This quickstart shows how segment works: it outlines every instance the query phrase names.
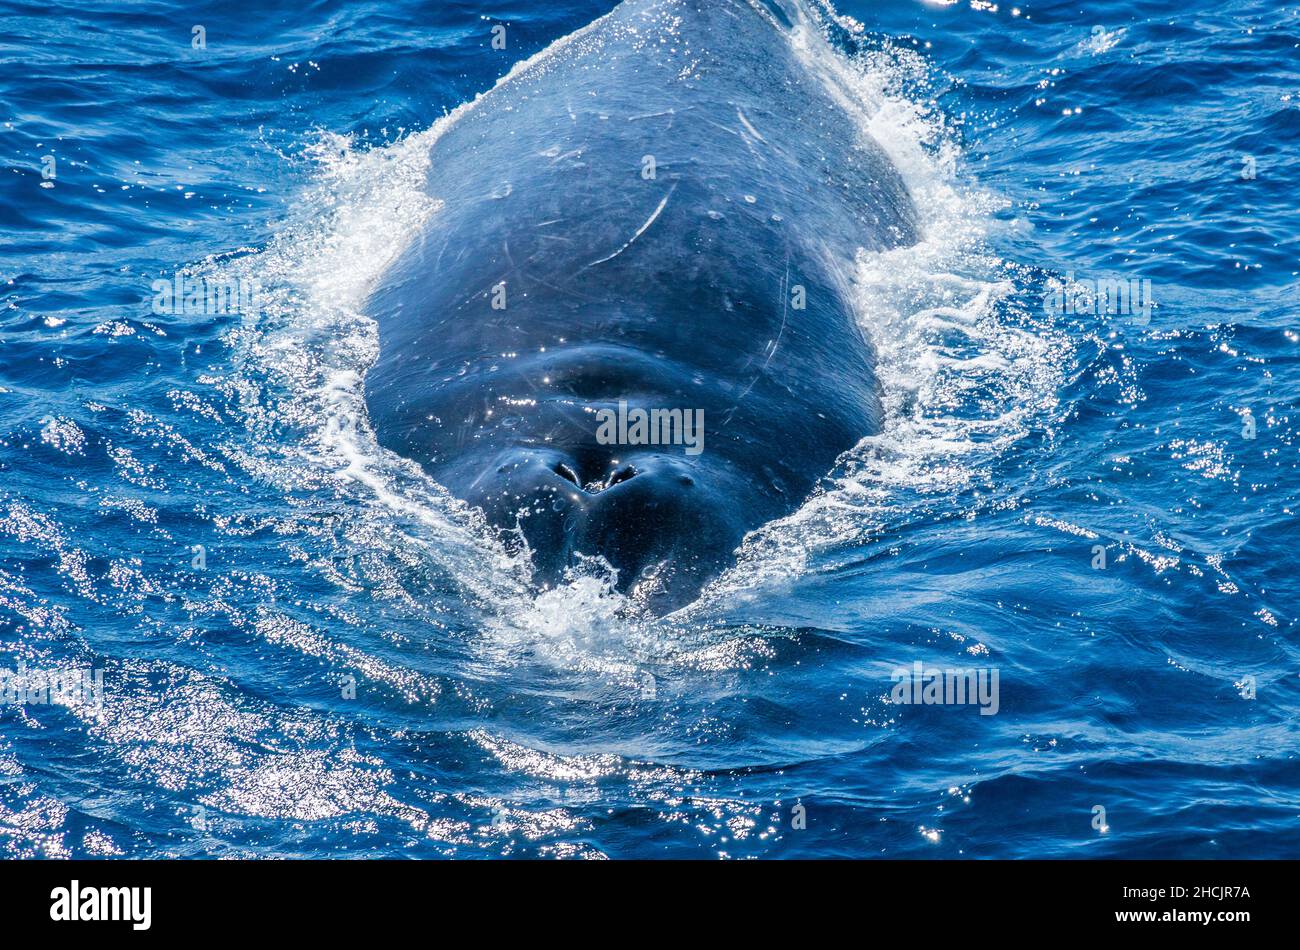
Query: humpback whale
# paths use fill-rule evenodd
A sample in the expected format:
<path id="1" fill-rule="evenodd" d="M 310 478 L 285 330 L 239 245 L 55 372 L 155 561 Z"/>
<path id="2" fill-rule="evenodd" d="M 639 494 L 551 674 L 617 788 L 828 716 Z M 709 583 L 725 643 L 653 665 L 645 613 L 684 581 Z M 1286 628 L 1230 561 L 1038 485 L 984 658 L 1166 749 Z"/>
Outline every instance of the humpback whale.
<path id="1" fill-rule="evenodd" d="M 377 284 L 366 306 L 378 325 L 379 353 L 364 382 L 368 414 L 380 445 L 412 460 L 528 552 L 539 584 L 557 583 L 580 558 L 606 559 L 621 589 L 657 614 L 688 604 L 707 581 L 731 563 L 746 533 L 799 507 L 843 453 L 882 424 L 872 349 L 854 316 L 852 276 L 856 252 L 906 246 L 918 240 L 915 210 L 902 178 L 827 74 L 811 65 L 808 45 L 827 42 L 797 0 L 628 0 L 519 67 L 454 117 L 432 146 L 428 186 L 440 207 Z"/>

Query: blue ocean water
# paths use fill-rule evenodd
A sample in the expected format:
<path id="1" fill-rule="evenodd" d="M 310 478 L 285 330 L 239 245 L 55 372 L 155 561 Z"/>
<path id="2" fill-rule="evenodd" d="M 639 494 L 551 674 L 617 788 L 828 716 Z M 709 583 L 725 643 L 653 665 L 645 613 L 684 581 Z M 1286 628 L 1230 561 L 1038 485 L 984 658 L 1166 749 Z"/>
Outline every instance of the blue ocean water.
<path id="1" fill-rule="evenodd" d="M 829 67 L 905 175 L 923 213 L 923 244 L 860 261 L 861 321 L 879 350 L 888 424 L 842 460 L 800 512 L 751 536 L 736 567 L 686 610 L 661 620 L 641 616 L 595 572 L 546 592 L 434 482 L 374 444 L 360 391 L 376 335 L 361 306 L 367 287 L 437 206 L 424 187 L 428 146 L 451 111 L 612 3 L 67 3 L 2 2 L 0 9 L 0 645 L 2 670 L 101 672 L 103 688 L 71 703 L 0 703 L 0 847 L 7 856 L 1076 857 L 1294 857 L 1300 844 L 1297 515 L 1300 498 L 1300 214 L 1300 7 L 1253 0 L 1087 4 L 841 0 L 820 16 L 836 52 Z M 996 669 L 998 709 L 891 702 L 895 669 Z M 177 276 L 255 284 L 254 313 L 155 313 L 153 282 Z M 1110 281 L 1114 313 L 1095 305 L 1097 281 Z"/>

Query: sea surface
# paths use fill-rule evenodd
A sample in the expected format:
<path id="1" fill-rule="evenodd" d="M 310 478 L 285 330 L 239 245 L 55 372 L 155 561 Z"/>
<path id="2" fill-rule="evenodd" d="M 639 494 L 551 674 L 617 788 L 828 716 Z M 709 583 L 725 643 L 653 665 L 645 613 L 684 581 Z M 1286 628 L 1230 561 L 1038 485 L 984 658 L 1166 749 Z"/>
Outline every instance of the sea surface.
<path id="1" fill-rule="evenodd" d="M 838 0 L 836 10 L 808 4 L 834 48 L 827 65 L 904 175 L 922 213 L 921 245 L 859 259 L 858 315 L 880 356 L 887 425 L 848 454 L 797 513 L 750 536 L 732 569 L 687 608 L 664 619 L 641 616 L 596 569 L 539 592 L 524 564 L 416 466 L 379 448 L 365 416 L 362 382 L 378 345 L 365 293 L 438 206 L 426 185 L 429 146 L 452 112 L 525 60 L 611 9 L 612 2 L 2 2 L 0 37 L 0 853 L 12 857 L 125 857 L 1266 858 L 1300 854 L 1300 303 L 1300 7 L 1271 0 L 945 2 Z M 996 671 L 996 705 L 896 703 L 896 670 Z M 255 306 L 221 312 L 157 306 L 156 280 L 256 287 Z M 85 688 L 42 696 L 51 671 Z"/>

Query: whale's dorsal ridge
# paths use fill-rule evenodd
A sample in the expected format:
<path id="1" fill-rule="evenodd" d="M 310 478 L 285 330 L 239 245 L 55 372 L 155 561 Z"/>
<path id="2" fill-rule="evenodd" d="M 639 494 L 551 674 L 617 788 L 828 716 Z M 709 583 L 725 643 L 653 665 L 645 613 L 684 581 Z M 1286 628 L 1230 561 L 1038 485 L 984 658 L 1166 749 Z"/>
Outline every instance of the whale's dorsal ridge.
<path id="1" fill-rule="evenodd" d="M 628 0 L 604 17 L 516 69 L 446 127 L 432 145 L 429 182 L 442 208 L 385 277 L 369 306 L 379 325 L 379 358 L 366 379 L 366 403 L 380 444 L 423 464 L 432 476 L 503 529 L 520 529 L 542 578 L 554 581 L 582 555 L 600 556 L 619 569 L 620 587 L 660 591 L 651 598 L 665 608 L 678 605 L 727 562 L 746 532 L 792 511 L 845 451 L 880 427 L 881 411 L 870 348 L 856 320 L 849 267 L 858 247 L 889 248 L 912 231 L 909 197 L 898 173 L 793 48 L 790 25 L 811 15 L 792 0 Z"/>

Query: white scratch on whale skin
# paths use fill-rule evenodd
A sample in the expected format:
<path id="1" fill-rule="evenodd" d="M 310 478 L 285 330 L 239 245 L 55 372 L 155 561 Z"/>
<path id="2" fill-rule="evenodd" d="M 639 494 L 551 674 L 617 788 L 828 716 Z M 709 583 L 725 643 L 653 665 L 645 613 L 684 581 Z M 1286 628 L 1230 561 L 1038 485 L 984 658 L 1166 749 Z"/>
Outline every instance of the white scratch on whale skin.
<path id="1" fill-rule="evenodd" d="M 675 190 L 675 183 L 673 186 L 660 202 L 658 206 L 646 221 L 632 236 L 626 243 L 609 255 L 587 265 L 587 269 L 612 260 L 623 252 L 635 242 L 657 219 L 664 209 Z"/>
<path id="2" fill-rule="evenodd" d="M 737 115 L 743 125 L 757 140 L 766 144 L 766 140 L 754 127 L 742 111 L 738 106 L 737 111 Z"/>
<path id="3" fill-rule="evenodd" d="M 643 119 L 675 115 L 675 110 L 671 108 L 663 111 L 649 113 L 645 113 L 627 117 L 629 122 L 642 120 Z"/>

